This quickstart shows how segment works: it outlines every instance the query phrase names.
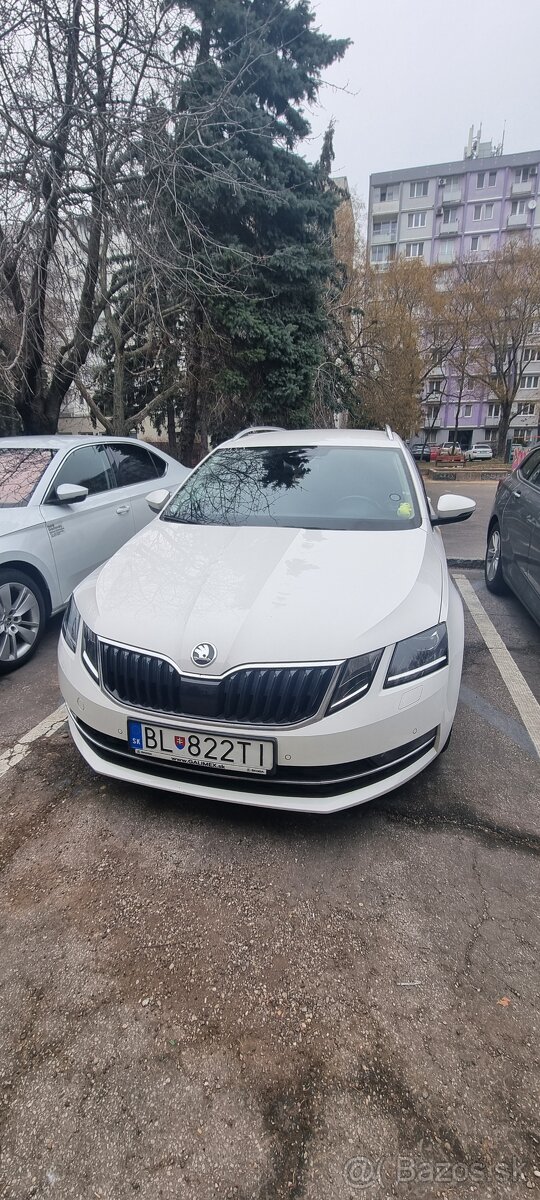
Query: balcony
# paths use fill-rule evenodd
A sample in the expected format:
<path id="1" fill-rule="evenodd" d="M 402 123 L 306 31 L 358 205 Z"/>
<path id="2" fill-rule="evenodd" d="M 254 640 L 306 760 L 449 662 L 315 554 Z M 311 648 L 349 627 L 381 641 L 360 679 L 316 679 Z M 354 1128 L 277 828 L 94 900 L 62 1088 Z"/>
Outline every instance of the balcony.
<path id="1" fill-rule="evenodd" d="M 440 412 L 434 419 L 430 419 L 428 412 L 423 411 L 422 415 L 423 425 L 423 429 L 437 429 L 441 428 L 443 424 L 441 414 Z"/>
<path id="2" fill-rule="evenodd" d="M 500 422 L 500 414 L 496 416 L 486 416 L 485 419 L 484 424 L 486 428 L 494 428 L 499 426 Z"/>
<path id="3" fill-rule="evenodd" d="M 397 235 L 397 224 L 396 227 L 391 231 L 383 233 L 377 233 L 373 232 L 371 236 L 371 243 L 374 244 L 395 243 Z"/>
<path id="4" fill-rule="evenodd" d="M 507 217 L 507 226 L 509 229 L 522 228 L 524 229 L 528 227 L 528 213 L 522 213 L 520 214 L 512 214 Z"/>
<path id="5" fill-rule="evenodd" d="M 440 227 L 440 237 L 454 236 L 460 234 L 460 224 L 457 219 L 446 223 L 442 220 Z"/>
<path id="6" fill-rule="evenodd" d="M 534 178 L 522 183 L 513 183 L 511 187 L 511 197 L 525 197 L 531 195 L 536 186 L 536 179 Z"/>
<path id="7" fill-rule="evenodd" d="M 461 188 L 450 187 L 448 188 L 444 188 L 442 196 L 442 204 L 460 204 L 462 201 L 462 193 Z"/>
<path id="8" fill-rule="evenodd" d="M 372 208 L 372 217 L 378 217 L 390 216 L 399 213 L 399 199 L 397 198 L 393 200 L 374 202 Z"/>

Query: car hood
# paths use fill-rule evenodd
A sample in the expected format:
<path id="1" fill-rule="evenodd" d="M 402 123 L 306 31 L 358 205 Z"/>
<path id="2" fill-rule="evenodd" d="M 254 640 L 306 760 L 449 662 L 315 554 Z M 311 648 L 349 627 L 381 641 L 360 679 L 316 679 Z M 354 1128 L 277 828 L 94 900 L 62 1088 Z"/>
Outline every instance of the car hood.
<path id="1" fill-rule="evenodd" d="M 242 663 L 319 661 L 345 658 L 387 645 L 437 623 L 441 609 L 443 555 L 436 536 L 427 528 L 395 532 L 325 531 L 282 528 L 194 526 L 157 521 L 150 524 L 75 592 L 83 618 L 101 637 L 168 656 L 184 670 L 205 672 L 191 663 L 191 651 L 200 642 L 212 642 L 218 651 L 212 673 L 219 674 Z"/>

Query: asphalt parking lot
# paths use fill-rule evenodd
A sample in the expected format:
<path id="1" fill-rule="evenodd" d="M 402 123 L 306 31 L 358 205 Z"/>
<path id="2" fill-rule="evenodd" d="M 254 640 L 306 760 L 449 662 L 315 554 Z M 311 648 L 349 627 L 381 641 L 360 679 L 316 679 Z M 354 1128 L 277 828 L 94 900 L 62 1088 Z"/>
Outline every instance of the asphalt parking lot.
<path id="1" fill-rule="evenodd" d="M 538 1065 L 539 763 L 530 736 L 471 614 L 466 610 L 466 652 L 461 699 L 450 749 L 426 773 L 386 799 L 328 818 L 296 816 L 174 798 L 96 778 L 79 758 L 63 726 L 27 746 L 28 753 L 7 770 L 12 745 L 61 703 L 55 680 L 56 620 L 33 663 L 0 682 L 1 839 L 0 1108 L 0 1195 L 11 1200 L 41 1197 L 256 1200 L 348 1200 L 352 1197 L 519 1197 L 540 1192 L 539 1072 Z M 540 634 L 516 599 L 489 596 L 479 570 L 462 571 L 536 697 L 540 697 Z"/>

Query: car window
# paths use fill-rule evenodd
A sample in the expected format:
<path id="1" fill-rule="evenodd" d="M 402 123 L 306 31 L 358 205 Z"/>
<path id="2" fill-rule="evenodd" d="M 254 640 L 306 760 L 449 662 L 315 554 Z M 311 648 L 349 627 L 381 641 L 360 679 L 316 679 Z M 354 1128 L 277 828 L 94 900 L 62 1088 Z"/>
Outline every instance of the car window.
<path id="1" fill-rule="evenodd" d="M 108 450 L 113 466 L 116 482 L 116 486 L 121 487 L 156 479 L 157 474 L 154 457 L 143 447 L 135 445 L 129 446 L 119 443 L 108 445 Z"/>
<path id="2" fill-rule="evenodd" d="M 531 454 L 520 466 L 519 469 L 520 474 L 527 480 L 532 483 L 538 481 L 538 470 L 540 466 L 540 449 Z"/>
<path id="3" fill-rule="evenodd" d="M 151 452 L 149 452 L 151 458 L 155 468 L 157 477 L 162 477 L 166 472 L 168 464 L 166 460 L 156 455 Z"/>
<path id="4" fill-rule="evenodd" d="M 52 491 L 48 497 L 48 502 L 53 502 L 57 487 L 62 484 L 75 484 L 86 487 L 91 495 L 100 493 L 114 487 L 114 475 L 104 446 L 89 445 L 80 447 L 69 453 L 55 477 Z"/>
<path id="5" fill-rule="evenodd" d="M 353 530 L 358 529 L 387 530 L 417 527 L 421 522 L 415 491 L 405 458 L 399 449 L 358 446 L 307 446 L 303 447 L 232 447 L 219 450 L 197 468 L 163 512 L 162 519 L 194 524 L 275 526 L 297 528 Z"/>
<path id="6" fill-rule="evenodd" d="M 55 454 L 54 450 L 33 447 L 28 448 L 2 447 L 0 451 L 0 507 L 22 507 L 27 505 L 35 489 Z"/>
<path id="7" fill-rule="evenodd" d="M 536 487 L 540 487 L 540 454 L 536 457 L 535 464 L 532 471 L 528 476 L 528 482 Z"/>

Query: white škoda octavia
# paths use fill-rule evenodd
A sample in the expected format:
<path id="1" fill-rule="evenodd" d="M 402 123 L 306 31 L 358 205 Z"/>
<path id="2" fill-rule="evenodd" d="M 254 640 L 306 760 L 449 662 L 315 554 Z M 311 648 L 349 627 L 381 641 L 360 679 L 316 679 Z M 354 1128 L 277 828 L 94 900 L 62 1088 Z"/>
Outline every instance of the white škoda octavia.
<path id="1" fill-rule="evenodd" d="M 60 679 L 73 737 L 83 757 L 98 772 L 122 780 L 189 795 L 308 812 L 329 812 L 372 799 L 405 783 L 435 759 L 449 739 L 457 703 L 463 656 L 462 603 L 449 577 L 441 536 L 433 525 L 470 516 L 475 503 L 454 495 L 440 498 L 436 515 L 431 509 L 415 464 L 400 439 L 391 433 L 346 430 L 286 431 L 247 431 L 210 453 L 170 500 L 167 492 L 153 492 L 148 501 L 160 515 L 75 591 L 65 616 L 59 650 Z"/>

